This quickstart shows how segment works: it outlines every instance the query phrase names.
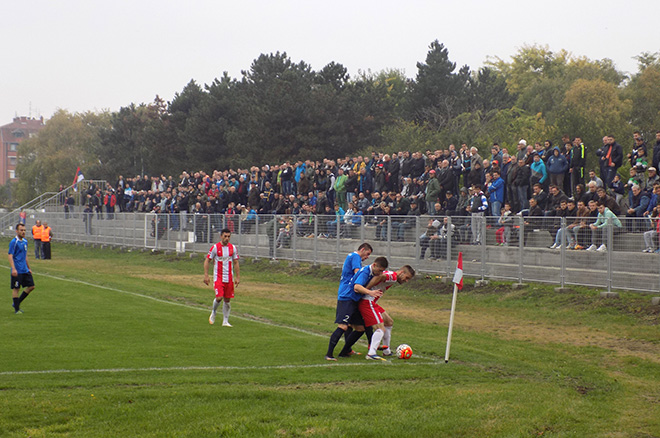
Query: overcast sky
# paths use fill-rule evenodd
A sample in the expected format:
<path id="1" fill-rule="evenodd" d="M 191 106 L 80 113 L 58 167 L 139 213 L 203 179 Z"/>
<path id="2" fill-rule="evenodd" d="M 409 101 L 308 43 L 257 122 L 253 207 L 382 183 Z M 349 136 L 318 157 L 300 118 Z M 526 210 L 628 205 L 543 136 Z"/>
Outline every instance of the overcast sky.
<path id="1" fill-rule="evenodd" d="M 497 1 L 357 1 L 278 0 L 274 1 L 226 0 L 40 0 L 20 1 L 0 0 L 0 48 L 4 57 L 0 71 L 0 125 L 10 122 L 15 115 L 50 116 L 59 107 L 73 112 L 115 110 L 132 103 L 150 102 L 157 95 L 168 101 L 192 79 L 203 85 L 226 72 L 237 79 L 261 53 L 285 52 L 295 61 L 305 61 L 317 71 L 331 61 L 343 64 L 354 77 L 359 70 L 401 69 L 411 78 L 416 75 L 416 62 L 424 61 L 430 43 L 437 39 L 448 47 L 451 61 L 478 69 L 490 55 L 508 60 L 522 46 L 535 44 L 548 45 L 553 52 L 564 48 L 576 55 L 596 59 L 611 58 L 620 70 L 633 73 L 638 68 L 633 56 L 660 50 L 660 33 L 656 24 L 660 5 L 658 0 L 621 1 L 561 0 L 549 2 L 501 0 Z"/>

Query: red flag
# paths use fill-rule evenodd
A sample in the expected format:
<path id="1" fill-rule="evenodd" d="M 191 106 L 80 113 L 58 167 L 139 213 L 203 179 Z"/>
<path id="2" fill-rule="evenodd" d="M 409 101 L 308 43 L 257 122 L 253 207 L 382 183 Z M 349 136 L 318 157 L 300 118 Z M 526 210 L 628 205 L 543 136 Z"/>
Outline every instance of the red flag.
<path id="1" fill-rule="evenodd" d="M 458 289 L 461 290 L 463 286 L 463 269 L 462 252 L 459 252 L 457 266 L 453 280 L 453 281 L 457 286 Z"/>

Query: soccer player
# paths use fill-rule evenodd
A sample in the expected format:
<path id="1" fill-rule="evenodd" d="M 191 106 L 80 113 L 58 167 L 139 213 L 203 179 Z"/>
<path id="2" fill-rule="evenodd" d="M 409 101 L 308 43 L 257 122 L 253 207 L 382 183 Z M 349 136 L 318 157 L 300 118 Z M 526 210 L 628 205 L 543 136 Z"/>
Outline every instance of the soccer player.
<path id="1" fill-rule="evenodd" d="M 16 233 L 16 237 L 10 241 L 8 255 L 11 272 L 11 284 L 14 312 L 16 314 L 24 313 L 20 309 L 20 305 L 25 298 L 34 290 L 35 286 L 29 266 L 27 258 L 28 243 L 25 237 L 26 232 L 26 228 L 24 224 L 20 223 L 15 226 Z M 25 288 L 19 297 L 19 292 L 21 287 Z"/>
<path id="2" fill-rule="evenodd" d="M 391 340 L 391 333 L 393 324 L 393 320 L 387 313 L 378 303 L 379 297 L 373 297 L 369 295 L 364 295 L 359 303 L 359 309 L 367 327 L 371 327 L 374 331 L 366 359 L 383 360 L 377 356 L 377 350 L 382 339 L 383 345 L 383 356 L 391 356 L 392 353 L 389 347 Z M 367 289 L 373 290 L 377 289 L 382 291 L 383 293 L 395 284 L 402 284 L 414 277 L 415 273 L 414 269 L 410 265 L 405 265 L 396 272 L 388 270 L 377 276 L 373 277 L 367 286 Z"/>
<path id="3" fill-rule="evenodd" d="M 370 256 L 373 250 L 370 244 L 365 242 L 358 247 L 358 250 L 351 253 L 347 256 L 344 262 L 338 290 L 338 299 L 336 309 L 336 320 L 337 328 L 331 336 L 327 353 L 325 359 L 331 361 L 335 361 L 334 355 L 334 348 L 344 334 L 350 335 L 352 329 L 349 325 L 349 320 L 355 310 L 354 305 L 350 299 L 342 298 L 346 294 L 344 290 L 348 290 L 350 282 L 353 277 L 362 267 L 362 262 Z"/>
<path id="4" fill-rule="evenodd" d="M 214 261 L 213 285 L 215 292 L 215 298 L 213 302 L 211 314 L 209 318 L 209 323 L 214 324 L 216 317 L 216 311 L 222 301 L 224 300 L 222 309 L 223 317 L 222 327 L 232 327 L 228 320 L 231 308 L 230 300 L 234 297 L 234 288 L 238 286 L 240 279 L 239 264 L 234 262 L 240 260 L 236 247 L 230 243 L 231 232 L 227 227 L 221 231 L 220 237 L 221 241 L 213 246 L 209 251 L 204 261 L 204 283 L 209 285 L 210 281 L 208 272 L 210 261 Z"/>
<path id="5" fill-rule="evenodd" d="M 382 296 L 382 290 L 370 290 L 366 288 L 372 278 L 381 274 L 388 266 L 388 260 L 384 257 L 377 257 L 372 264 L 361 268 L 358 272 L 352 279 L 350 285 L 350 298 L 356 311 L 351 317 L 351 323 L 364 327 L 364 321 L 358 307 L 358 304 L 361 298 L 366 295 L 374 297 L 378 297 Z M 353 345 L 357 342 L 364 332 L 356 328 L 348 337 L 345 345 L 339 355 L 341 357 L 349 356 Z M 376 357 L 368 358 L 382 360 L 377 354 Z"/>

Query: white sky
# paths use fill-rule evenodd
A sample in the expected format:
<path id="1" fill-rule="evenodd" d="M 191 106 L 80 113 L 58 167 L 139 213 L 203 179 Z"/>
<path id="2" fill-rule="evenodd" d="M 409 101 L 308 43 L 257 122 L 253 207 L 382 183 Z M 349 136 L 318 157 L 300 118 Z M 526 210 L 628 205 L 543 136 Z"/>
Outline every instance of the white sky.
<path id="1" fill-rule="evenodd" d="M 429 44 L 437 39 L 448 47 L 451 61 L 478 70 L 489 55 L 509 59 L 522 45 L 547 44 L 553 52 L 562 49 L 593 59 L 611 58 L 621 71 L 636 72 L 637 64 L 633 57 L 643 52 L 660 51 L 660 35 L 657 24 L 660 2 L 656 0 L 611 1 L 595 0 L 517 1 L 512 0 L 400 1 L 224 0 L 28 0 L 0 0 L 0 47 L 3 58 L 0 69 L 0 125 L 10 122 L 15 115 L 50 116 L 58 107 L 74 112 L 109 109 L 114 111 L 131 103 L 151 102 L 157 94 L 169 102 L 192 78 L 203 86 L 226 71 L 236 79 L 262 53 L 285 52 L 295 61 L 305 61 L 317 71 L 331 61 L 343 64 L 354 77 L 359 70 L 378 71 L 389 68 L 402 69 L 409 78 L 416 76 L 416 62 L 425 60 Z"/>

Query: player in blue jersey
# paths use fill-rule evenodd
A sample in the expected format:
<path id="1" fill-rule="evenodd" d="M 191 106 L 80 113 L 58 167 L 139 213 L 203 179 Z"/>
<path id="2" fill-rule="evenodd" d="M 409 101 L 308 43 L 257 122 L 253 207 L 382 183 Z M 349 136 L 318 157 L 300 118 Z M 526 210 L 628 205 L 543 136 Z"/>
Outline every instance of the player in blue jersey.
<path id="1" fill-rule="evenodd" d="M 24 224 L 20 223 L 16 225 L 16 237 L 10 242 L 8 255 L 11 272 L 11 285 L 13 301 L 13 306 L 15 314 L 21 314 L 20 305 L 25 298 L 33 291 L 35 287 L 34 283 L 27 259 L 28 243 L 25 237 L 26 229 Z M 19 292 L 21 287 L 25 288 L 19 297 Z"/>
<path id="2" fill-rule="evenodd" d="M 370 290 L 366 288 L 370 281 L 376 276 L 380 275 L 388 266 L 388 260 L 384 257 L 377 257 L 372 264 L 361 268 L 351 281 L 349 285 L 349 289 L 345 292 L 345 296 L 350 298 L 353 304 L 355 310 L 351 317 L 351 321 L 354 325 L 355 330 L 347 337 L 345 345 L 339 355 L 341 357 L 345 357 L 349 356 L 353 345 L 357 342 L 364 332 L 364 322 L 358 306 L 360 300 L 366 295 L 376 298 L 382 296 L 382 289 Z"/>
<path id="3" fill-rule="evenodd" d="M 373 250 L 370 244 L 365 242 L 359 246 L 358 250 L 353 252 L 347 256 L 344 262 L 338 290 L 338 298 L 336 310 L 336 318 L 335 322 L 338 326 L 331 336 L 327 353 L 326 359 L 332 361 L 336 360 L 333 355 L 335 346 L 344 334 L 349 335 L 352 330 L 349 320 L 357 308 L 356 304 L 349 298 L 345 296 L 352 278 L 362 267 L 362 262 L 369 257 Z"/>

